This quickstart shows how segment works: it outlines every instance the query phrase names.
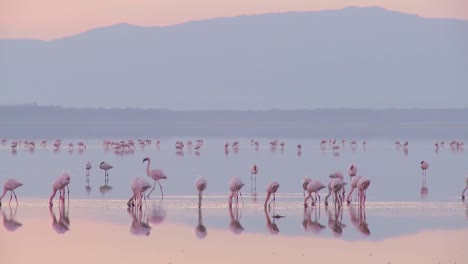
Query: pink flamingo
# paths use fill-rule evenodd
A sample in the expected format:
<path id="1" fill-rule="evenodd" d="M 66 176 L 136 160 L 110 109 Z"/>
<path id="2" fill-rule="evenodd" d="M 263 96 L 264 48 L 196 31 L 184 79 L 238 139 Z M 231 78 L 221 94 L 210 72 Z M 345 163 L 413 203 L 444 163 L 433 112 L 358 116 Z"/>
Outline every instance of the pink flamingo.
<path id="1" fill-rule="evenodd" d="M 57 191 L 59 191 L 59 195 L 60 195 L 59 199 L 62 201 L 66 200 L 65 199 L 65 187 L 67 187 L 68 193 L 68 197 L 69 195 L 69 191 L 68 186 L 70 182 L 71 177 L 70 176 L 67 172 L 64 172 L 63 174 L 56 179 L 52 186 L 53 190 L 52 194 L 50 197 L 49 202 L 49 206 L 51 207 L 53 206 L 53 202 L 52 201 L 55 196 Z"/>
<path id="2" fill-rule="evenodd" d="M 349 169 L 348 173 L 350 177 L 350 179 L 355 176 L 357 175 L 357 167 L 355 165 L 351 165 Z"/>
<path id="3" fill-rule="evenodd" d="M 147 176 L 151 177 L 154 181 L 154 184 L 152 189 L 148 195 L 147 196 L 148 198 L 155 188 L 156 181 L 159 184 L 161 193 L 162 200 L 163 198 L 163 191 L 161 183 L 160 185 L 160 180 L 163 179 L 167 179 L 167 177 L 165 173 L 161 170 L 160 169 L 156 169 L 150 170 L 150 167 L 151 161 L 149 157 L 146 157 L 143 161 L 143 163 L 148 160 L 146 172 L 147 170 Z"/>
<path id="4" fill-rule="evenodd" d="M 267 192 L 266 199 L 264 204 L 264 208 L 266 208 L 268 203 L 268 207 L 270 207 L 271 202 L 272 202 L 275 203 L 275 195 L 279 187 L 280 186 L 278 182 L 272 181 L 267 188 Z M 273 193 L 273 198 L 272 200 L 269 204 L 268 201 L 270 197 Z"/>
<path id="5" fill-rule="evenodd" d="M 304 200 L 304 207 L 306 207 L 308 206 L 307 201 L 310 197 L 312 201 L 310 206 L 314 206 L 315 204 L 315 200 L 312 196 L 312 193 L 314 193 L 318 196 L 319 204 L 320 202 L 320 195 L 317 193 L 326 186 L 319 181 L 317 180 L 311 180 L 308 184 L 306 188 L 308 195 Z"/>
<path id="6" fill-rule="evenodd" d="M 130 187 L 134 195 L 130 197 L 127 203 L 128 207 L 139 206 L 141 209 L 142 205 L 142 197 L 144 197 L 144 192 L 150 188 L 151 188 L 151 184 L 150 184 L 145 180 L 139 177 L 137 177 L 132 180 Z"/>
<path id="7" fill-rule="evenodd" d="M 358 182 L 357 184 L 359 200 L 359 203 L 361 207 L 365 207 L 366 195 L 366 191 L 370 184 L 370 180 L 366 178 L 362 177 Z"/>
<path id="8" fill-rule="evenodd" d="M 331 195 L 333 192 L 334 196 L 335 206 L 338 205 L 338 207 L 341 207 L 342 203 L 342 196 L 340 192 L 344 187 L 346 183 L 341 179 L 339 178 L 333 178 L 329 181 L 328 186 L 328 188 L 329 192 L 325 198 L 325 205 L 328 205 L 328 199 Z"/>
<path id="9" fill-rule="evenodd" d="M 465 199 L 465 193 L 468 189 L 468 176 L 466 179 L 466 186 L 462 193 L 461 198 L 462 196 L 462 201 L 466 200 Z"/>
<path id="10" fill-rule="evenodd" d="M 232 207 L 232 202 L 234 195 L 236 198 L 236 203 L 238 203 L 238 196 L 240 195 L 242 201 L 241 189 L 244 185 L 244 184 L 241 179 L 236 176 L 233 176 L 230 181 L 229 187 L 230 191 L 229 200 L 228 199 L 229 207 Z"/>
<path id="11" fill-rule="evenodd" d="M 349 204 L 351 203 L 351 199 L 350 199 L 352 194 L 355 188 L 356 189 L 358 187 L 357 185 L 359 181 L 362 177 L 363 176 L 356 176 L 352 178 L 351 181 L 350 186 L 351 184 L 351 189 L 346 198 L 347 204 Z"/>
<path id="12" fill-rule="evenodd" d="M 202 193 L 207 187 L 207 180 L 203 177 L 199 176 L 201 177 L 198 177 L 195 183 L 196 188 L 198 192 L 198 199 L 199 197 L 198 207 L 201 208 L 202 194 Z"/>
<path id="13" fill-rule="evenodd" d="M 258 166 L 255 164 L 253 164 L 251 168 L 251 187 L 252 185 L 252 179 L 254 175 L 255 180 L 255 184 L 254 184 L 256 188 L 256 178 L 258 171 Z"/>
<path id="14" fill-rule="evenodd" d="M 426 171 L 429 167 L 429 164 L 425 161 L 421 161 L 420 165 L 422 170 L 422 175 L 424 176 L 426 175 Z"/>
<path id="15" fill-rule="evenodd" d="M 5 196 L 7 191 L 10 191 L 10 200 L 9 204 L 10 204 L 13 196 L 14 195 L 16 203 L 18 204 L 17 197 L 15 191 L 15 189 L 23 185 L 23 184 L 16 180 L 17 179 L 9 178 L 5 183 L 3 187 L 3 193 L 0 197 L 0 207 L 1 205 L 1 201 L 4 196 Z"/>
<path id="16" fill-rule="evenodd" d="M 103 162 L 100 163 L 100 169 L 101 169 L 105 171 L 105 184 L 107 184 L 109 180 L 109 175 L 108 170 L 112 169 L 114 167 L 108 163 L 103 161 Z"/>

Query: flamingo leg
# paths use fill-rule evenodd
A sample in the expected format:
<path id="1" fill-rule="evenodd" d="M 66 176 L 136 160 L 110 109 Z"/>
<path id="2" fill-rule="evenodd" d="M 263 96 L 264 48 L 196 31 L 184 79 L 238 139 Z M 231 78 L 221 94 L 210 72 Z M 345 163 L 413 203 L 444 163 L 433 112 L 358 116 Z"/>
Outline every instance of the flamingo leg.
<path id="1" fill-rule="evenodd" d="M 10 198 L 9 205 L 10 205 L 13 195 L 13 191 L 10 191 Z"/>
<path id="2" fill-rule="evenodd" d="M 242 204 L 244 207 L 244 204 L 241 192 L 239 190 L 239 194 L 241 198 Z"/>
<path id="3" fill-rule="evenodd" d="M 163 200 L 163 191 L 162 186 L 159 181 L 158 179 L 157 183 L 158 182 L 160 188 L 161 194 L 161 200 Z"/>
<path id="4" fill-rule="evenodd" d="M 155 186 L 156 183 L 156 180 L 154 180 L 153 188 L 151 190 L 147 196 L 148 200 L 151 194 L 155 188 L 156 184 Z"/>
<path id="5" fill-rule="evenodd" d="M 15 197 L 16 204 L 18 205 L 18 202 L 16 194 L 14 191 L 12 191 Z"/>

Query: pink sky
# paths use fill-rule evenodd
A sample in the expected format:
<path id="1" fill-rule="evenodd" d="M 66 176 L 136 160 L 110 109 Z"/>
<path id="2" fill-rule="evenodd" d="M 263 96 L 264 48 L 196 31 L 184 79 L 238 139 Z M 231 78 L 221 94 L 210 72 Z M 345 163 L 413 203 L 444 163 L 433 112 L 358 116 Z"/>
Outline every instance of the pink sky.
<path id="1" fill-rule="evenodd" d="M 90 29 L 124 22 L 144 26 L 161 26 L 182 23 L 187 21 L 248 14 L 258 14 L 274 12 L 301 11 L 312 11 L 342 8 L 348 6 L 379 6 L 387 9 L 434 18 L 454 18 L 468 20 L 468 0 L 379 0 L 373 1 L 363 0 L 359 1 L 343 0 L 215 0 L 83 0 L 76 1 L 64 0 L 0 0 L 0 38 L 31 38 L 47 40 L 73 35 Z"/>

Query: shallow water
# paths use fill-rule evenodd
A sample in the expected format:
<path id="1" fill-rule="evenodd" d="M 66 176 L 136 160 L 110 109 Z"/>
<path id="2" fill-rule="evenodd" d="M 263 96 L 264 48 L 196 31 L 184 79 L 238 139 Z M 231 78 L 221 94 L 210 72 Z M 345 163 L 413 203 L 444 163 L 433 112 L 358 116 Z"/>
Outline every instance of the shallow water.
<path id="1" fill-rule="evenodd" d="M 176 140 L 187 142 L 188 138 L 165 138 L 158 149 L 154 143 L 143 148 L 137 146 L 134 152 L 117 154 L 111 149 L 105 149 L 102 145 L 102 140 L 83 140 L 88 146 L 85 151 L 69 151 L 65 144 L 79 140 L 64 140 L 60 151 L 53 151 L 51 142 L 44 148 L 37 146 L 33 152 L 20 147 L 15 153 L 11 151 L 9 145 L 0 145 L 0 183 L 12 176 L 25 184 L 17 192 L 20 197 L 31 197 L 44 198 L 50 195 L 52 182 L 64 171 L 68 171 L 72 177 L 70 188 L 73 198 L 108 199 L 124 199 L 130 196 L 129 183 L 134 176 L 146 177 L 146 163 L 141 162 L 147 156 L 152 158 L 151 168 L 161 168 L 168 176 L 168 180 L 161 181 L 165 196 L 196 195 L 194 183 L 197 176 L 204 176 L 209 181 L 205 195 L 227 196 L 229 179 L 236 174 L 246 183 L 242 193 L 247 194 L 256 189 L 250 181 L 250 166 L 255 163 L 259 168 L 256 185 L 259 199 L 263 199 L 267 184 L 274 180 L 280 183 L 278 194 L 298 194 L 302 193 L 301 184 L 303 177 L 317 178 L 326 184 L 329 180 L 328 175 L 337 170 L 346 174 L 351 163 L 357 166 L 359 175 L 371 178 L 371 186 L 366 193 L 370 202 L 387 202 L 391 201 L 410 202 L 422 201 L 439 202 L 452 202 L 458 200 L 465 183 L 464 179 L 468 176 L 468 154 L 463 151 L 452 151 L 447 144 L 436 153 L 433 146 L 435 140 L 411 141 L 407 153 L 402 149 L 395 148 L 392 140 L 382 140 L 368 141 L 365 150 L 360 143 L 354 150 L 348 142 L 339 151 L 339 155 L 334 155 L 328 143 L 325 150 L 319 148 L 319 139 L 284 139 L 286 146 L 284 150 L 279 147 L 274 150 L 269 149 L 268 143 L 272 139 L 259 139 L 261 147 L 257 150 L 250 145 L 250 139 L 243 138 L 235 139 L 206 138 L 199 153 L 186 148 L 182 153 L 176 153 L 174 146 Z M 426 195 L 422 195 L 422 179 L 420 165 L 421 160 L 427 160 L 430 166 L 427 172 L 426 187 Z M 104 183 L 104 172 L 98 168 L 101 161 L 106 161 L 115 167 L 109 171 L 110 177 L 108 187 Z M 85 165 L 88 160 L 93 164 L 90 177 L 90 189 L 85 189 Z M 229 153 L 224 152 L 224 142 L 240 141 L 240 147 L 237 152 L 229 148 Z M 303 147 L 300 156 L 297 151 L 296 146 L 300 142 Z M 155 197 L 161 194 L 157 187 L 153 193 Z"/>
<path id="2" fill-rule="evenodd" d="M 152 260 L 150 252 L 155 251 L 159 263 L 218 263 L 259 262 L 280 263 L 290 262 L 297 263 L 310 259 L 310 251 L 323 252 L 320 256 L 314 253 L 314 259 L 322 262 L 341 263 L 351 258 L 362 263 L 462 263 L 468 256 L 465 248 L 468 229 L 468 205 L 459 199 L 468 171 L 467 154 L 462 150 L 451 150 L 448 145 L 436 152 L 433 146 L 434 140 L 411 141 L 409 149 L 395 148 L 392 140 L 370 140 L 364 149 L 360 143 L 354 150 L 348 142 L 335 154 L 327 143 L 325 151 L 320 149 L 318 139 L 285 139 L 286 149 L 268 147 L 269 139 L 259 139 L 262 147 L 255 149 L 246 138 L 234 139 L 206 138 L 199 153 L 186 148 L 183 153 L 176 153 L 174 146 L 176 140 L 187 142 L 188 138 L 164 138 L 159 149 L 154 143 L 130 152 L 118 153 L 103 147 L 102 140 L 83 140 L 88 146 L 85 151 L 67 150 L 66 143 L 80 140 L 64 140 L 61 150 L 55 152 L 50 145 L 44 148 L 39 146 L 33 151 L 20 147 L 13 153 L 8 145 L 0 145 L 0 183 L 12 177 L 25 184 L 16 190 L 20 206 L 8 206 L 8 194 L 3 201 L 2 211 L 4 228 L 0 228 L 0 243 L 6 252 L 18 252 L 26 246 L 28 254 L 7 254 L 5 260 L 9 263 L 61 263 L 64 258 L 69 263 L 84 263 L 91 258 L 97 262 L 125 263 Z M 326 184 L 330 173 L 339 170 L 346 174 L 351 163 L 358 167 L 358 174 L 372 179 L 368 190 L 366 207 L 362 209 L 355 204 L 338 208 L 333 205 L 304 208 L 301 182 L 304 177 L 316 178 Z M 152 158 L 151 167 L 163 169 L 169 178 L 161 182 L 164 189 L 163 202 L 158 187 L 141 209 L 127 209 L 126 202 L 131 193 L 129 186 L 133 176 L 146 177 L 146 164 L 141 162 L 147 156 Z M 51 184 L 64 171 L 71 173 L 70 199 L 60 206 L 57 197 L 52 208 L 48 206 Z M 239 206 L 228 207 L 228 181 L 234 175 L 239 176 L 245 183 Z M 263 208 L 266 186 L 272 179 L 281 183 L 273 206 L 269 211 Z M 200 175 L 208 179 L 208 187 L 204 194 L 202 209 L 198 209 L 194 180 Z M 104 172 L 97 167 L 102 160 L 115 166 L 110 172 L 109 184 L 104 185 Z M 239 150 L 224 151 L 224 142 L 236 140 L 240 142 Z M 420 164 L 421 159 L 429 162 L 425 186 L 423 186 Z M 250 166 L 255 163 L 259 168 L 256 184 L 250 180 Z M 89 188 L 86 188 L 85 165 L 88 160 L 92 163 Z M 340 255 L 330 259 L 334 248 L 340 248 Z M 232 251 L 245 252 L 225 259 Z M 300 143 L 303 147 L 300 154 L 295 146 Z M 407 245 L 419 245 L 408 252 Z M 55 249 L 54 257 L 48 253 L 51 248 Z"/>

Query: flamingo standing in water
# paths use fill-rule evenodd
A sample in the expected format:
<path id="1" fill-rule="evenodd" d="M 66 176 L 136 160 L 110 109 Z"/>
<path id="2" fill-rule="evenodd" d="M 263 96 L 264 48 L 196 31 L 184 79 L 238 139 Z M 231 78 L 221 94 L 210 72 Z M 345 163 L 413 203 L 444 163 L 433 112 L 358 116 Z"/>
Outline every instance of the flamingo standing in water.
<path id="1" fill-rule="evenodd" d="M 103 162 L 100 163 L 100 169 L 104 170 L 105 172 L 105 184 L 109 183 L 108 182 L 108 179 L 109 175 L 108 170 L 112 169 L 114 167 L 108 163 L 107 163 L 103 161 Z"/>
<path id="2" fill-rule="evenodd" d="M 266 209 L 269 198 L 273 193 L 273 200 L 268 204 L 269 208 L 272 201 L 274 203 L 275 201 L 275 195 L 279 187 L 279 183 L 274 181 L 272 182 L 271 182 L 267 188 L 267 192 L 266 199 L 264 205 L 264 209 L 265 207 Z"/>
<path id="3" fill-rule="evenodd" d="M 350 183 L 351 187 L 351 189 L 346 198 L 347 204 L 350 204 L 351 202 L 351 196 L 354 190 L 354 189 L 358 188 L 358 183 L 362 176 L 356 176 L 354 177 L 353 177 Z"/>
<path id="4" fill-rule="evenodd" d="M 320 202 L 320 195 L 317 193 L 326 186 L 319 181 L 317 180 L 310 180 L 306 188 L 308 195 L 304 200 L 304 207 L 307 207 L 307 201 L 310 197 L 312 201 L 310 206 L 314 206 L 315 202 L 315 200 L 312 196 L 312 193 L 314 193 L 318 196 L 319 204 Z"/>
<path id="5" fill-rule="evenodd" d="M 334 194 L 335 206 L 338 205 L 338 207 L 341 207 L 342 203 L 342 197 L 340 192 L 344 187 L 345 183 L 346 184 L 342 179 L 338 178 L 333 178 L 329 181 L 328 186 L 328 188 L 329 192 L 325 198 L 325 205 L 328 205 L 328 199 L 331 195 L 332 193 Z"/>
<path id="6" fill-rule="evenodd" d="M 426 175 L 426 171 L 429 167 L 429 164 L 425 161 L 421 161 L 420 165 L 422 170 L 422 175 L 424 176 Z"/>
<path id="7" fill-rule="evenodd" d="M 463 201 L 465 200 L 465 193 L 468 189 L 468 176 L 466 179 L 466 186 L 464 190 L 463 191 L 461 196 Z"/>
<path id="8" fill-rule="evenodd" d="M 201 206 L 202 197 L 202 193 L 207 187 L 207 180 L 203 177 L 199 176 L 201 177 L 198 177 L 195 183 L 196 188 L 198 192 L 199 201 L 198 204 L 199 209 Z"/>
<path id="9" fill-rule="evenodd" d="M 145 180 L 139 177 L 137 177 L 132 180 L 131 185 L 130 187 L 134 195 L 130 197 L 127 203 L 128 207 L 134 207 L 132 206 L 138 207 L 138 205 L 141 209 L 142 205 L 142 197 L 144 197 L 144 192 L 150 188 L 151 188 L 151 184 L 150 184 Z"/>
<path id="10" fill-rule="evenodd" d="M 357 175 L 357 167 L 355 165 L 351 165 L 349 169 L 348 173 L 350 177 L 350 179 L 355 176 Z"/>
<path id="11" fill-rule="evenodd" d="M 156 182 L 159 184 L 161 193 L 161 199 L 163 199 L 163 191 L 161 183 L 160 185 L 160 180 L 163 179 L 167 179 L 167 177 L 165 173 L 161 170 L 160 169 L 156 169 L 150 170 L 150 167 L 151 161 L 149 157 L 146 157 L 143 161 L 143 163 L 148 160 L 146 172 L 147 170 L 147 176 L 151 177 L 154 181 L 154 184 L 152 189 L 148 195 L 147 196 L 148 198 L 155 188 L 156 184 Z"/>
<path id="12" fill-rule="evenodd" d="M 65 188 L 66 186 L 68 191 L 68 195 L 69 197 L 69 192 L 68 185 L 70 182 L 71 177 L 70 176 L 67 172 L 64 172 L 63 174 L 56 179 L 52 186 L 53 190 L 52 194 L 50 197 L 49 202 L 49 206 L 51 207 L 53 206 L 53 202 L 52 201 L 55 196 L 57 191 L 59 191 L 60 198 L 58 198 L 62 201 L 66 200 L 65 199 Z"/>
<path id="13" fill-rule="evenodd" d="M 358 182 L 357 184 L 359 200 L 359 203 L 361 207 L 365 206 L 366 196 L 366 191 L 370 184 L 370 180 L 366 178 L 362 177 Z"/>
<path id="14" fill-rule="evenodd" d="M 239 194 L 242 200 L 242 197 L 240 189 L 245 185 L 244 184 L 241 179 L 236 176 L 233 176 L 230 181 L 229 187 L 230 191 L 229 200 L 228 199 L 229 207 L 232 207 L 232 202 L 234 195 L 236 198 L 236 203 L 238 203 L 238 198 Z"/>
<path id="15" fill-rule="evenodd" d="M 258 166 L 255 164 L 253 164 L 251 168 L 251 193 L 255 193 L 256 193 L 256 176 L 258 172 Z M 252 179 L 254 176 L 255 180 L 254 184 L 252 184 Z M 255 186 L 255 191 L 253 192 L 252 191 L 252 186 Z"/>
<path id="16" fill-rule="evenodd" d="M 10 200 L 9 205 L 11 202 L 13 194 L 14 195 L 16 203 L 18 204 L 17 197 L 15 191 L 15 189 L 23 185 L 23 184 L 18 181 L 15 179 L 11 178 L 6 181 L 3 188 L 3 192 L 1 196 L 0 197 L 0 207 L 1 205 L 1 199 L 5 196 L 7 191 L 10 191 Z"/>
<path id="17" fill-rule="evenodd" d="M 85 167 L 86 171 L 86 176 L 89 176 L 90 170 L 92 167 L 91 163 L 88 161 Z"/>

